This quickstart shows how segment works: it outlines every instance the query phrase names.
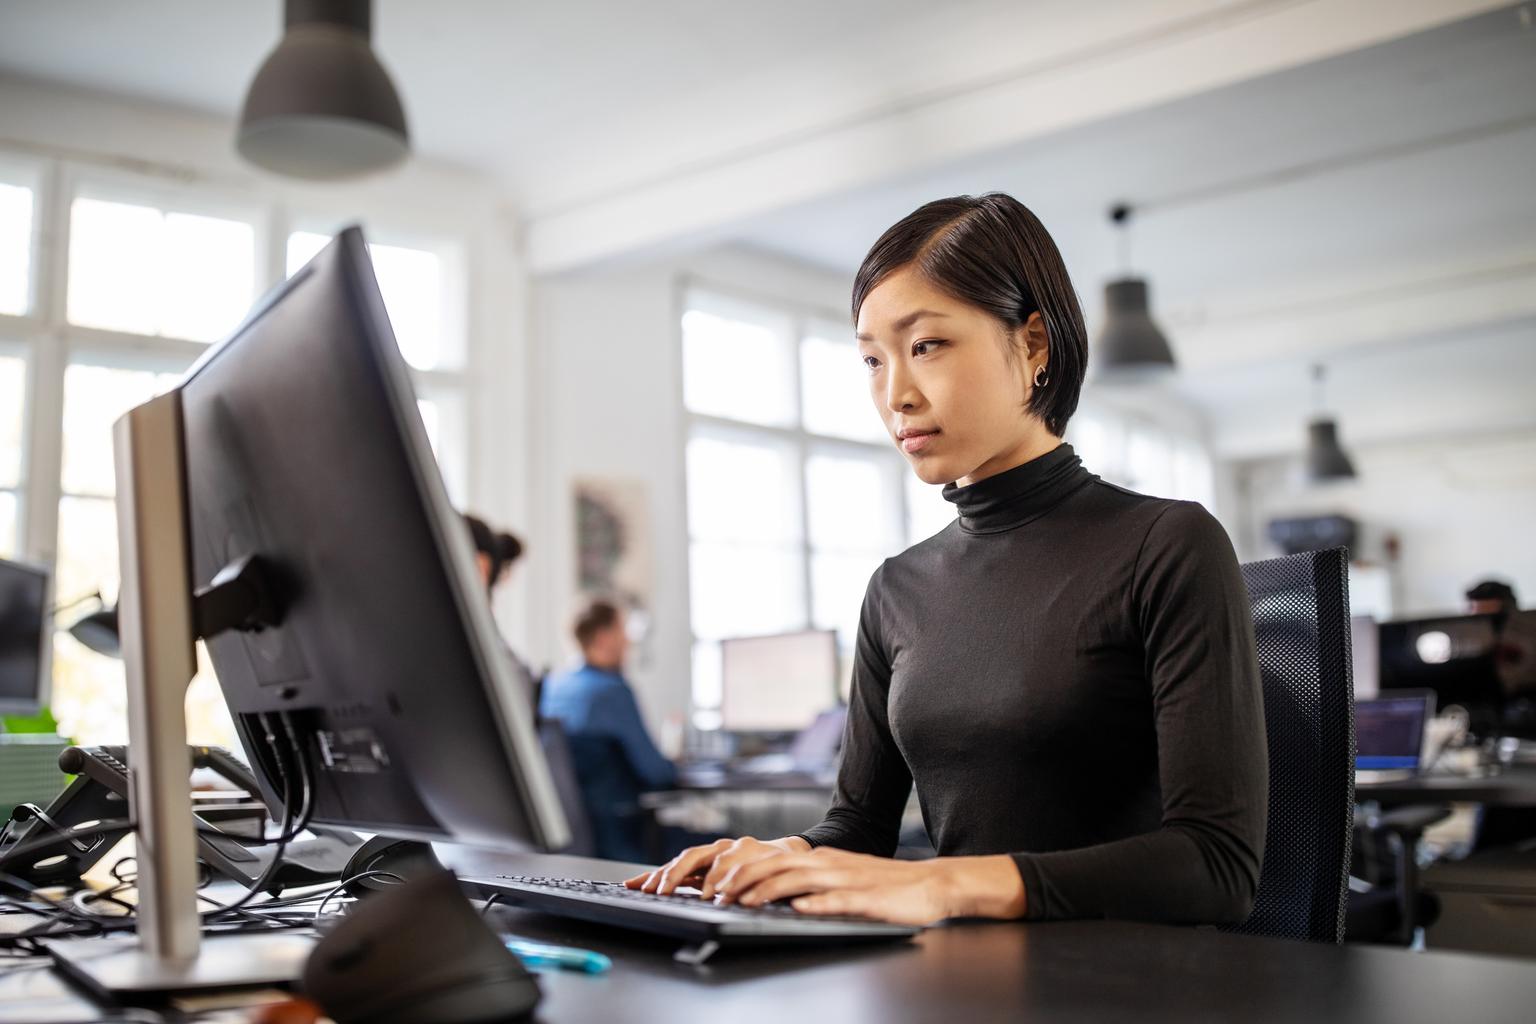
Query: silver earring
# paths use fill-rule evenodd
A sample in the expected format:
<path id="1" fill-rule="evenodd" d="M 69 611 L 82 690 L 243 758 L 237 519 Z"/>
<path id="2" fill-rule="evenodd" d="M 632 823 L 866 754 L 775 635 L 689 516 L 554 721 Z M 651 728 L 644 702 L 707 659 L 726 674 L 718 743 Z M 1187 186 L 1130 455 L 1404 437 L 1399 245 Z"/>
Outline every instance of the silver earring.
<path id="1" fill-rule="evenodd" d="M 1046 366 L 1043 364 L 1036 368 L 1033 379 L 1034 387 L 1039 388 L 1044 387 L 1048 381 L 1046 374 Z"/>

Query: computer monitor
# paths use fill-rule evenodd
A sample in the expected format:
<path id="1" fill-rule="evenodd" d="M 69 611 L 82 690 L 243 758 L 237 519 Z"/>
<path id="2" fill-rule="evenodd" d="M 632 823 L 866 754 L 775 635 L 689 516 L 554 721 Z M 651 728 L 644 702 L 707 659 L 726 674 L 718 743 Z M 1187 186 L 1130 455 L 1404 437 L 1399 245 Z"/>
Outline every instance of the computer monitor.
<path id="1" fill-rule="evenodd" d="M 532 710 L 494 625 L 461 520 L 451 506 L 420 417 L 408 370 L 393 337 L 360 230 L 344 232 L 256 308 L 234 334 L 202 357 L 175 390 L 131 411 L 116 425 L 123 651 L 127 669 L 134 815 L 140 824 L 138 945 L 122 948 L 109 939 L 76 940 L 52 950 L 66 970 L 98 989 L 161 991 L 292 978 L 303 941 L 258 933 L 202 941 L 195 909 L 195 854 L 187 790 L 183 689 L 194 670 L 192 638 L 202 637 L 266 800 L 276 813 L 301 799 L 310 820 L 416 840 L 447 840 L 490 847 L 558 849 L 568 841 L 567 825 L 535 731 Z"/>
<path id="2" fill-rule="evenodd" d="M 1379 695 L 1388 696 L 1393 690 L 1428 689 L 1436 694 L 1440 708 L 1459 703 L 1472 713 L 1475 725 L 1488 716 L 1485 709 L 1496 707 L 1503 701 L 1495 663 L 1497 623 L 1492 614 L 1428 618 L 1378 623 L 1378 655 Z"/>
<path id="3" fill-rule="evenodd" d="M 320 780 L 313 820 L 412 839 L 551 848 L 565 840 L 565 822 L 536 735 L 531 707 L 496 631 L 460 517 L 451 506 L 418 411 L 412 383 L 388 323 L 360 230 L 346 230 L 299 272 L 237 334 L 198 363 L 180 386 L 193 580 L 200 587 L 243 556 L 257 555 L 270 565 L 282 605 L 280 624 L 253 631 L 232 630 L 206 640 L 220 686 L 270 801 L 275 805 L 281 774 L 267 756 L 259 715 L 284 711 L 302 720 L 306 755 Z"/>
<path id="4" fill-rule="evenodd" d="M 1356 768 L 1370 771 L 1417 770 L 1421 767 L 1428 736 L 1428 725 L 1434 714 L 1434 694 L 1429 691 L 1401 691 L 1380 698 L 1356 701 Z"/>
<path id="5" fill-rule="evenodd" d="M 0 558 L 0 714 L 33 715 L 46 705 L 48 697 L 48 676 L 50 579 L 47 570 Z"/>
<path id="6" fill-rule="evenodd" d="M 774 635 L 722 640 L 722 728 L 733 733 L 794 733 L 806 728 L 822 713 L 838 703 L 838 663 L 835 631 L 816 630 Z"/>

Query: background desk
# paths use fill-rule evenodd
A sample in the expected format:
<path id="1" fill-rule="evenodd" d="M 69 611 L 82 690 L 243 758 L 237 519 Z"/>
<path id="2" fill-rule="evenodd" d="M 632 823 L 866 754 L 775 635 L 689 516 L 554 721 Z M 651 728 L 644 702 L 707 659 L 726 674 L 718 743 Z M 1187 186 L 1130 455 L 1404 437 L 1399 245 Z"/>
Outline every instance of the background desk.
<path id="1" fill-rule="evenodd" d="M 708 774 L 684 774 L 673 790 L 643 794 L 640 805 L 650 812 L 652 823 L 662 821 L 702 834 L 749 835 L 769 838 L 803 832 L 821 821 L 831 801 L 834 783 L 829 776 L 800 772 L 766 773 L 723 772 Z"/>
<path id="2" fill-rule="evenodd" d="M 1501 774 L 1480 778 L 1452 775 L 1426 775 L 1395 781 L 1356 785 L 1356 800 L 1374 800 L 1385 803 L 1444 802 L 1465 802 L 1504 806 L 1536 806 L 1536 767 L 1518 766 L 1505 769 Z"/>
<path id="3" fill-rule="evenodd" d="M 1529 1024 L 1536 1016 L 1536 970 L 1527 962 L 1444 953 L 1416 953 L 1384 948 L 1335 947 L 1162 926 L 1112 922 L 959 924 L 929 930 L 909 944 L 835 949 L 722 953 L 705 968 L 695 969 L 673 963 L 674 942 L 530 912 L 496 909 L 499 926 L 527 937 L 596 949 L 614 958 L 614 969 L 606 975 L 544 974 L 540 1021 L 651 1021 L 741 1024 L 819 1021 L 864 1022 L 1177 1021 L 1439 1024 L 1461 1020 Z M 487 857 L 453 849 L 444 857 L 471 870 L 617 880 L 637 870 L 633 866 L 552 856 Z"/>

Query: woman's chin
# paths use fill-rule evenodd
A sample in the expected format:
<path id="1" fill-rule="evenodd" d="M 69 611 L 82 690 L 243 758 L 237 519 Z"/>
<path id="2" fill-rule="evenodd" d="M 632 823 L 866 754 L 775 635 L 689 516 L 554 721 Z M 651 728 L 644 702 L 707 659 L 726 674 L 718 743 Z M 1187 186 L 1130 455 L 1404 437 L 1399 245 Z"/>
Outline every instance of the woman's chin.
<path id="1" fill-rule="evenodd" d="M 944 461 L 919 457 L 909 457 L 908 460 L 914 473 L 923 483 L 931 485 L 941 485 L 950 483 L 956 479 L 953 468 L 946 465 Z"/>

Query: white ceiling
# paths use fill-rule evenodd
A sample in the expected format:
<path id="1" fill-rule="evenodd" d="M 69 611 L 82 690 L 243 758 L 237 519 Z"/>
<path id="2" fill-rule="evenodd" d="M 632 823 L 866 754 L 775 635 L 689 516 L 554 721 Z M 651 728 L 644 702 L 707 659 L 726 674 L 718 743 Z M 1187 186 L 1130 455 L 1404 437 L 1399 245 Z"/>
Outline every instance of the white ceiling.
<path id="1" fill-rule="evenodd" d="M 706 0 L 571 0 L 511 3 L 501 0 L 374 0 L 374 46 L 401 91 L 419 153 L 491 173 L 529 210 L 579 201 L 581 188 L 601 188 L 589 171 L 617 149 L 627 153 L 628 174 L 639 176 L 728 145 L 751 145 L 820 120 L 972 77 L 1011 56 L 998 37 L 1029 38 L 1029 28 L 1075 19 L 1072 0 L 949 0 L 941 6 L 924 0 L 779 0 L 771 4 Z M 237 114 L 250 78 L 280 37 L 282 0 L 158 0 L 125 4 L 121 0 L 0 0 L 0 70 L 227 116 Z M 1099 14 L 1132 8 L 1137 0 L 1105 0 Z M 651 154 L 647 166 L 635 160 L 636 142 Z"/>
<path id="2" fill-rule="evenodd" d="M 1286 447 L 1310 360 L 1336 363 L 1331 405 L 1360 413 L 1366 434 L 1412 431 L 1429 367 L 1440 382 L 1492 418 L 1536 424 L 1536 238 L 1536 31 L 1513 5 L 1309 64 L 990 150 L 893 180 L 873 166 L 860 189 L 712 226 L 697 237 L 744 242 L 849 275 L 880 230 L 926 199 L 961 192 L 1008 190 L 1033 207 L 1059 240 L 1093 325 L 1101 282 L 1116 269 L 1105 206 L 1122 197 L 1145 207 L 1135 224 L 1133 265 L 1152 279 L 1155 307 L 1184 363 L 1179 388 L 1208 414 L 1233 454 Z M 689 167 L 791 147 L 803 134 L 1016 71 L 1022 55 L 1070 51 L 1085 62 L 1135 26 L 1150 48 L 1167 32 L 1354 9 L 1342 0 L 1108 0 L 1091 6 L 1065 1 L 786 0 L 772 5 L 713 0 L 572 0 L 560 3 L 376 0 L 375 45 L 402 90 L 419 153 L 492 175 L 526 215 L 563 211 Z M 281 0 L 0 1 L 0 71 L 233 117 L 255 68 L 279 37 Z M 1471 429 L 1481 421 L 1470 411 L 1434 429 Z M 1474 0 L 1442 0 L 1443 9 L 1480 7 Z M 890 133 L 869 160 L 889 158 Z"/>
<path id="3" fill-rule="evenodd" d="M 1008 191 L 1026 201 L 1052 230 L 1085 291 L 1115 269 L 1116 243 L 1105 213 L 1120 198 L 1145 207 L 1132 232 L 1134 263 L 1155 273 L 1160 304 L 1178 306 L 1216 294 L 1226 301 L 1277 303 L 1288 290 L 1308 290 L 1320 279 L 1380 277 L 1385 262 L 1431 267 L 1536 245 L 1536 189 L 1529 187 L 1536 162 L 1536 31 L 1521 31 L 1513 16 L 1487 16 L 1149 110 L 1083 127 L 908 180 L 776 213 L 738 232 L 742 239 L 832 268 L 852 271 L 880 230 L 928 198 L 965 192 Z"/>
<path id="4" fill-rule="evenodd" d="M 1184 365 L 1176 388 L 1206 412 L 1224 449 L 1236 455 L 1294 448 L 1309 397 L 1308 368 L 1315 359 L 1333 366 L 1329 405 L 1356 419 L 1353 437 L 1374 438 L 1536 424 L 1536 143 L 1536 32 L 1506 10 L 1067 132 L 906 180 L 777 212 L 738 230 L 738 240 L 850 275 L 881 230 L 927 199 L 966 192 L 1007 191 L 1031 205 L 1058 241 L 1093 328 L 1101 310 L 1100 285 L 1119 271 L 1116 238 L 1105 213 L 1114 199 L 1144 205 L 1131 237 L 1133 269 L 1150 277 L 1154 307 Z M 1385 336 L 1358 313 L 1367 306 L 1383 315 L 1442 294 L 1457 318 L 1397 318 Z M 1466 280 L 1498 279 L 1532 297 L 1522 308 L 1460 293 Z"/>

